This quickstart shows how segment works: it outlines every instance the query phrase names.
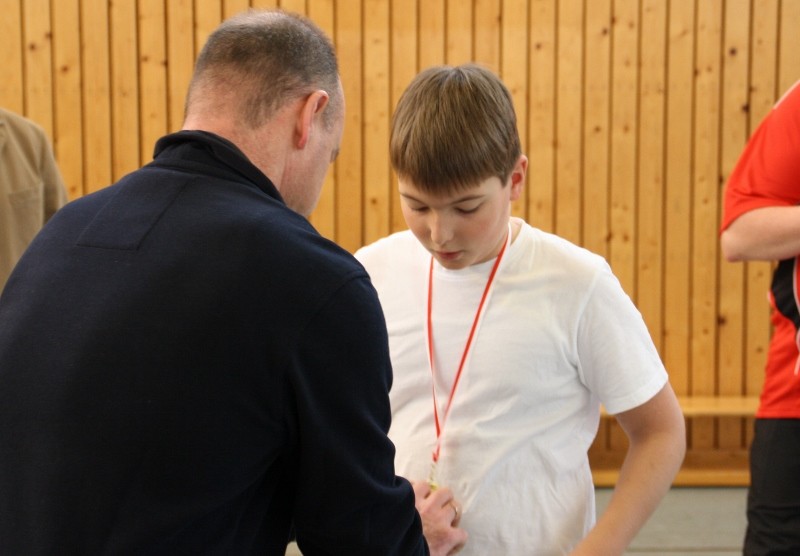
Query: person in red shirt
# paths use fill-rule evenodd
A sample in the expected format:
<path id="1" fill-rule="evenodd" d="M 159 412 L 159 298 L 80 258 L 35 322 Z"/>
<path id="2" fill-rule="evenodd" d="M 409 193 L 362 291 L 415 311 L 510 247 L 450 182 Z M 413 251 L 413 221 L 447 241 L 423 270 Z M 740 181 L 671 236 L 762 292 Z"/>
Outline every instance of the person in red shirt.
<path id="1" fill-rule="evenodd" d="M 728 261 L 778 260 L 769 294 L 774 329 L 768 353 L 764 382 L 755 421 L 755 434 L 750 453 L 751 483 L 748 494 L 747 515 L 748 523 L 744 549 L 744 555 L 800 554 L 800 351 L 798 347 L 798 333 L 800 329 L 800 303 L 798 299 L 798 264 L 800 258 L 800 120 L 800 81 L 785 93 L 755 131 L 737 162 L 726 187 L 720 240 L 723 253 Z"/>

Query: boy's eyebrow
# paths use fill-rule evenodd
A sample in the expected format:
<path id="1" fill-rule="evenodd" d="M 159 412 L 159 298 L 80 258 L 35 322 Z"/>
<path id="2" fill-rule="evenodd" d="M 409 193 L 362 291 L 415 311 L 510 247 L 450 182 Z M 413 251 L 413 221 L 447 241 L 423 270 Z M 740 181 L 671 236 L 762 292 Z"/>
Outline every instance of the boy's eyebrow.
<path id="1" fill-rule="evenodd" d="M 481 194 L 472 194 L 470 195 L 466 195 L 463 197 L 454 200 L 449 204 L 456 204 L 469 201 L 481 199 L 485 196 Z M 400 196 L 417 202 L 422 202 L 409 193 L 399 192 Z"/>

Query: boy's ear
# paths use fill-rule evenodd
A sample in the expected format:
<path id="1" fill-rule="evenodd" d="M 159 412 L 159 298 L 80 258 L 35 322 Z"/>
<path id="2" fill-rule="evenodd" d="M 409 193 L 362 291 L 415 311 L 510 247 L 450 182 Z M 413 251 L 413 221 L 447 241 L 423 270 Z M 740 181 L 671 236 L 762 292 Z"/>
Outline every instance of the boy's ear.
<path id="1" fill-rule="evenodd" d="M 521 155 L 518 160 L 513 169 L 510 176 L 510 181 L 511 191 L 510 193 L 511 201 L 516 201 L 521 195 L 523 190 L 528 163 L 528 159 L 525 155 Z"/>
<path id="2" fill-rule="evenodd" d="M 297 140 L 296 145 L 298 149 L 303 149 L 308 142 L 313 127 L 316 123 L 314 118 L 320 115 L 326 107 L 329 101 L 329 94 L 325 91 L 320 89 L 313 92 L 305 99 L 302 104 L 296 120 L 296 134 Z"/>

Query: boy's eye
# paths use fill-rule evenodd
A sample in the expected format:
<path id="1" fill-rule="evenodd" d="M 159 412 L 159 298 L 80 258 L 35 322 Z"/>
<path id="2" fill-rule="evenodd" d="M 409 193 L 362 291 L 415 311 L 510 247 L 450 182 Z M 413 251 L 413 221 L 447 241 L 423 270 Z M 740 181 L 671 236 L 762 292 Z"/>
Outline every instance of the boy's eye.
<path id="1" fill-rule="evenodd" d="M 468 214 L 476 212 L 480 207 L 480 205 L 477 205 L 473 207 L 456 207 L 458 208 L 456 210 L 460 213 L 464 214 Z"/>

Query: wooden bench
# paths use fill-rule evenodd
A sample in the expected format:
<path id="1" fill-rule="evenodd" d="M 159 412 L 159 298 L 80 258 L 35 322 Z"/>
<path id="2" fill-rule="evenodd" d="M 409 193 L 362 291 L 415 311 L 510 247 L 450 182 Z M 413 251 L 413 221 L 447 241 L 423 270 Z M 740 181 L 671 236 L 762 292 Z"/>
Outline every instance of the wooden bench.
<path id="1" fill-rule="evenodd" d="M 678 396 L 678 400 L 685 417 L 737 417 L 754 417 L 759 401 L 758 396 Z M 609 417 L 604 408 L 601 407 L 601 416 Z"/>
<path id="2" fill-rule="evenodd" d="M 689 453 L 673 484 L 677 486 L 749 486 L 749 470 L 746 464 L 747 455 L 745 451 L 727 452 L 721 450 L 715 453 Z M 759 403 L 758 396 L 678 396 L 684 416 L 688 419 L 711 418 L 753 418 Z M 617 483 L 619 462 L 610 462 L 608 467 L 593 468 L 593 475 L 596 486 L 610 487 Z M 601 407 L 601 415 L 606 418 L 610 417 Z"/>

